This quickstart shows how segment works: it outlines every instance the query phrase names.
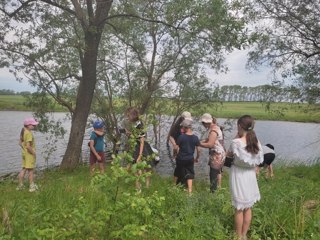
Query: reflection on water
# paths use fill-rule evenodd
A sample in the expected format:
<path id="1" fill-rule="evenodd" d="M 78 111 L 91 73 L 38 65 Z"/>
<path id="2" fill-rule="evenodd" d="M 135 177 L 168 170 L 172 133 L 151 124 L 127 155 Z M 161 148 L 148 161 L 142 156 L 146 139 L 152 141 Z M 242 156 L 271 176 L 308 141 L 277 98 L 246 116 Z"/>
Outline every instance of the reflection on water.
<path id="1" fill-rule="evenodd" d="M 274 164 L 313 164 L 319 159 L 320 153 L 319 143 L 320 141 L 320 124 L 308 123 L 301 123 L 274 121 L 257 121 L 255 128 L 258 137 L 262 144 L 270 143 L 274 145 L 277 155 Z M 27 117 L 31 116 L 30 112 L 1 111 L 0 116 L 1 131 L 0 148 L 1 155 L 0 162 L 0 175 L 11 172 L 18 172 L 21 167 L 21 155 L 18 143 L 19 136 L 23 121 Z M 68 137 L 68 133 L 70 129 L 70 121 L 65 121 L 64 126 L 68 132 L 64 139 L 60 139 L 57 144 L 58 149 L 50 158 L 47 163 L 42 153 L 46 150 L 46 135 L 38 132 L 34 132 L 37 148 L 37 168 L 43 168 L 48 165 L 58 165 L 61 161 L 67 145 Z M 162 117 L 160 124 L 160 141 L 159 145 L 161 161 L 156 170 L 162 175 L 173 176 L 173 171 L 172 164 L 168 156 L 166 141 L 168 130 L 171 124 L 171 118 L 166 117 Z M 199 163 L 195 165 L 197 177 L 206 177 L 208 173 L 207 158 L 207 149 L 203 149 L 201 158 Z M 228 148 L 232 139 L 236 133 L 235 123 L 230 131 L 225 132 L 225 138 L 226 148 Z M 204 134 L 205 130 L 196 120 L 193 127 L 195 134 L 202 138 Z M 85 140 L 83 151 L 84 160 L 88 158 L 88 148 Z M 65 114 L 61 113 L 54 113 L 54 119 L 64 119 Z M 153 136 L 151 128 L 148 134 L 149 141 L 152 142 Z M 218 119 L 219 124 L 223 124 L 226 119 Z M 89 132 L 86 134 L 85 139 L 89 138 Z"/>

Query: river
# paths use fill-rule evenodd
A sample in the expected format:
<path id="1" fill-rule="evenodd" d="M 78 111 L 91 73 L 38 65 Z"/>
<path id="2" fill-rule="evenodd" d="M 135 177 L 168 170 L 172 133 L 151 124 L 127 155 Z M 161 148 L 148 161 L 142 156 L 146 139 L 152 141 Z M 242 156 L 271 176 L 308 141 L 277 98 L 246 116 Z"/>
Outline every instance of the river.
<path id="1" fill-rule="evenodd" d="M 263 145 L 269 143 L 274 144 L 277 157 L 273 165 L 291 165 L 296 164 L 311 165 L 319 162 L 320 150 L 319 146 L 320 140 L 320 124 L 277 121 L 256 121 L 255 130 L 259 139 Z M 1 154 L 0 161 L 0 176 L 12 172 L 18 172 L 21 168 L 21 156 L 20 149 L 18 142 L 20 131 L 23 126 L 23 120 L 27 117 L 31 117 L 31 112 L 4 111 L 0 111 L 0 124 L 1 128 L 0 149 Z M 37 169 L 42 169 L 51 166 L 60 164 L 67 145 L 68 137 L 68 132 L 64 139 L 60 139 L 57 143 L 57 149 L 47 161 L 45 150 L 48 150 L 47 142 L 47 135 L 36 131 L 34 133 L 37 149 Z M 155 170 L 162 175 L 169 176 L 173 174 L 173 169 L 167 153 L 166 142 L 166 138 L 171 121 L 171 118 L 166 117 L 162 117 L 160 125 L 160 153 L 161 161 Z M 197 176 L 207 176 L 208 169 L 207 162 L 207 150 L 203 150 L 200 163 L 196 164 L 195 168 Z M 231 139 L 235 136 L 236 130 L 236 124 L 234 121 L 231 128 L 225 132 L 225 144 L 228 149 Z M 86 161 L 88 157 L 88 151 L 87 140 L 89 137 L 90 130 L 88 130 L 85 137 L 82 154 L 84 160 Z M 199 122 L 195 121 L 194 128 L 194 133 L 201 138 L 205 131 Z M 65 113 L 56 113 L 52 115 L 55 120 L 64 119 Z M 63 125 L 69 133 L 70 127 L 70 120 L 64 120 Z M 217 119 L 221 126 L 227 119 Z M 148 133 L 148 139 L 152 142 L 152 132 Z"/>

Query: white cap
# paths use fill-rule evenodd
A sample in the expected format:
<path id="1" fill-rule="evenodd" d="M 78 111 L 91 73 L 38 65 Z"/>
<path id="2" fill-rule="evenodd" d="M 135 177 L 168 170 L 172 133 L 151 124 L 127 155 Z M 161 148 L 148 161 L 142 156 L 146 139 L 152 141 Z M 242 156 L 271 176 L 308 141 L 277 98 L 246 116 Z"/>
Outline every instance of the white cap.
<path id="1" fill-rule="evenodd" d="M 190 128 L 192 127 L 192 120 L 188 119 L 184 119 L 181 123 L 180 125 L 181 127 Z"/>
<path id="2" fill-rule="evenodd" d="M 187 111 L 184 111 L 181 115 L 181 117 L 185 118 L 183 119 L 188 119 L 192 121 L 191 113 Z"/>
<path id="3" fill-rule="evenodd" d="M 213 119 L 211 115 L 212 114 L 206 113 L 202 115 L 200 119 L 200 122 L 208 123 L 212 123 L 213 121 Z"/>

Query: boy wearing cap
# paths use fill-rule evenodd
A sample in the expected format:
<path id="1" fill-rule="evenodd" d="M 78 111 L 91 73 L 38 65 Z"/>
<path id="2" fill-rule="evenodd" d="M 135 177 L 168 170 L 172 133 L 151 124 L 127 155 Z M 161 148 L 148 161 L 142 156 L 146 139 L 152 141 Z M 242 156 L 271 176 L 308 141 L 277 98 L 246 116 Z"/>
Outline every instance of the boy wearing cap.
<path id="1" fill-rule="evenodd" d="M 198 136 L 194 135 L 191 128 L 192 126 L 192 120 L 188 119 L 182 120 L 181 127 L 183 128 L 184 134 L 180 135 L 177 140 L 178 150 L 176 160 L 176 164 L 175 175 L 177 178 L 177 184 L 187 182 L 188 192 L 191 193 L 192 191 L 192 185 L 195 173 L 194 172 L 194 162 L 198 162 L 200 155 L 200 147 L 199 149 L 200 142 Z M 197 154 L 195 159 L 194 157 L 194 153 L 196 149 Z"/>
<path id="2" fill-rule="evenodd" d="M 105 169 L 105 165 L 104 140 L 104 124 L 102 121 L 96 120 L 93 124 L 94 131 L 92 133 L 91 132 L 89 145 L 90 149 L 90 176 L 94 175 L 95 171 L 95 166 L 97 162 L 99 166 L 100 173 L 103 174 Z"/>
<path id="3" fill-rule="evenodd" d="M 37 126 L 39 122 L 38 122 L 33 118 L 26 118 L 24 121 L 24 127 L 21 132 L 20 135 L 19 145 L 21 146 L 22 150 L 22 169 L 19 174 L 18 179 L 19 177 L 19 184 L 17 188 L 17 190 L 21 190 L 24 188 L 23 181 L 26 172 L 28 172 L 29 182 L 29 192 L 33 192 L 37 190 L 38 188 L 36 184 L 34 182 L 34 177 L 33 170 L 35 166 L 36 161 L 36 157 L 35 142 L 34 137 L 31 131 Z"/>

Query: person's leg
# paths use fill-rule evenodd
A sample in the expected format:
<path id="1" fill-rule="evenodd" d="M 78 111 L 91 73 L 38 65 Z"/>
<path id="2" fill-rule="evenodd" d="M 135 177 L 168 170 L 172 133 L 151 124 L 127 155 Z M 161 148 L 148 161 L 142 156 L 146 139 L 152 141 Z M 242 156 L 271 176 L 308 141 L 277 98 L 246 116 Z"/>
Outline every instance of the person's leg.
<path id="1" fill-rule="evenodd" d="M 270 177 L 274 177 L 273 168 L 271 163 L 268 167 L 268 170 L 270 174 Z"/>
<path id="2" fill-rule="evenodd" d="M 99 165 L 99 169 L 101 174 L 104 174 L 105 170 L 105 166 L 104 162 L 100 162 L 98 163 Z"/>
<path id="3" fill-rule="evenodd" d="M 218 184 L 218 175 L 220 172 L 221 171 L 210 167 L 210 180 L 211 186 L 210 184 L 210 189 L 213 193 L 217 188 Z"/>
<path id="4" fill-rule="evenodd" d="M 30 187 L 33 183 L 34 185 L 34 178 L 33 169 L 27 169 L 28 173 L 29 183 Z"/>
<path id="5" fill-rule="evenodd" d="M 218 186 L 216 187 L 221 188 L 222 182 L 222 173 L 220 170 L 220 172 L 217 176 L 217 184 Z"/>
<path id="6" fill-rule="evenodd" d="M 141 190 L 141 184 L 140 179 L 139 179 L 142 174 L 142 170 L 138 170 L 135 174 L 135 175 L 137 178 L 135 184 L 136 190 L 140 192 Z"/>
<path id="7" fill-rule="evenodd" d="M 99 152 L 100 158 L 101 156 L 101 161 L 98 162 L 99 166 L 100 174 L 104 174 L 105 170 L 105 156 L 104 152 Z"/>
<path id="8" fill-rule="evenodd" d="M 235 231 L 238 237 L 240 238 L 244 235 L 242 233 L 243 227 L 243 211 L 241 210 L 237 210 L 236 208 L 234 217 L 235 227 Z"/>
<path id="9" fill-rule="evenodd" d="M 18 178 L 19 182 L 19 186 L 22 186 L 23 185 L 23 181 L 25 174 L 26 170 L 24 167 L 20 172 Z"/>
<path id="10" fill-rule="evenodd" d="M 95 163 L 91 164 L 90 162 L 90 175 L 93 176 L 95 172 Z"/>
<path id="11" fill-rule="evenodd" d="M 256 166 L 256 174 L 258 178 L 260 174 L 260 166 Z"/>
<path id="12" fill-rule="evenodd" d="M 245 237 L 246 237 L 248 230 L 250 226 L 252 217 L 252 213 L 251 208 L 250 208 L 243 210 L 243 219 L 242 232 L 242 236 Z"/>
<path id="13" fill-rule="evenodd" d="M 192 193 L 192 188 L 193 180 L 191 179 L 187 179 L 188 193 Z"/>
<path id="14" fill-rule="evenodd" d="M 89 164 L 90 162 L 90 176 L 93 176 L 95 172 L 96 158 L 92 152 L 90 150 Z"/>
<path id="15" fill-rule="evenodd" d="M 151 176 L 147 176 L 146 179 L 146 188 L 149 188 L 151 183 Z"/>

